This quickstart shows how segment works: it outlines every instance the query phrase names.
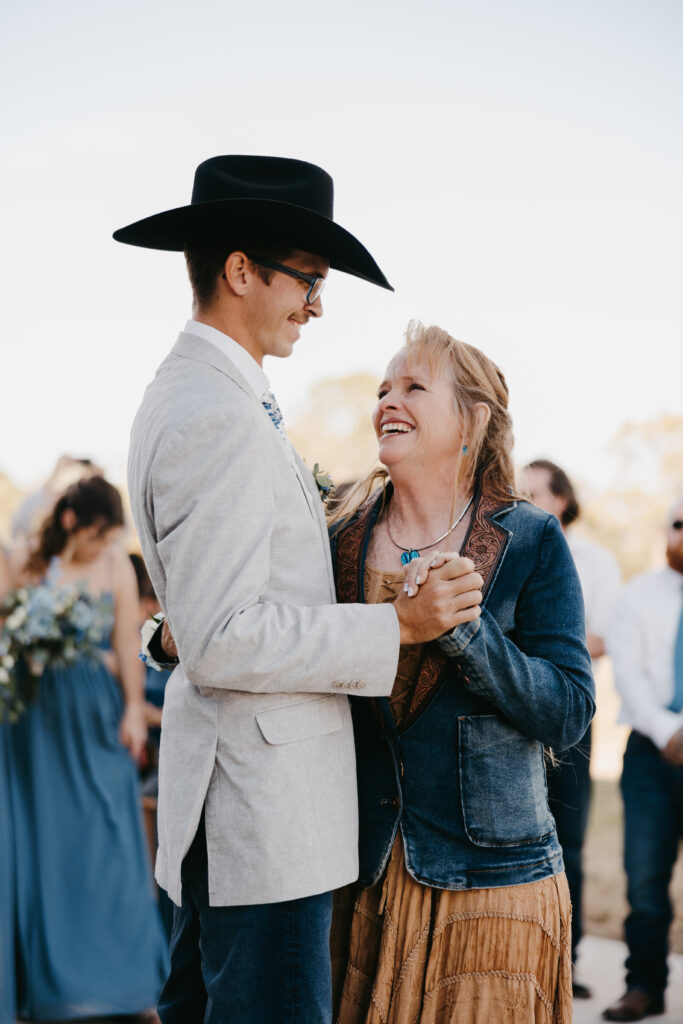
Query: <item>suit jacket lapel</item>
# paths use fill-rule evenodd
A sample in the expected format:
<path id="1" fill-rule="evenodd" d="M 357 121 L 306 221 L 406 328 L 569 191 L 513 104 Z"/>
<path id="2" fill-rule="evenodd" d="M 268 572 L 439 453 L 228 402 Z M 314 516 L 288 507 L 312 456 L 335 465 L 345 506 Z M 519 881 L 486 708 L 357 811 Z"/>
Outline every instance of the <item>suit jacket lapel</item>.
<path id="1" fill-rule="evenodd" d="M 208 364 L 228 377 L 257 403 L 264 416 L 269 419 L 270 428 L 275 430 L 261 401 L 261 396 L 257 395 L 247 380 L 230 359 L 214 345 L 202 338 L 187 332 L 181 332 L 171 354 Z M 325 545 L 328 546 L 324 515 L 321 507 L 322 503 L 311 475 L 295 451 L 291 443 L 284 443 L 279 439 L 282 452 L 298 479 L 308 506 L 310 513 L 317 522 L 325 537 Z M 331 579 L 331 570 L 328 568 Z"/>
<path id="2" fill-rule="evenodd" d="M 329 552 L 329 538 L 323 503 L 312 473 L 292 446 L 295 458 L 297 472 L 306 492 L 312 514 L 317 521 L 327 555 L 326 560 L 329 581 L 332 596 L 335 592 L 335 588 L 332 564 Z"/>
<path id="3" fill-rule="evenodd" d="M 256 394 L 246 379 L 231 360 L 214 345 L 204 339 L 186 332 L 181 332 L 172 350 L 172 354 L 210 365 L 228 377 L 246 393 L 261 404 L 260 396 Z"/>

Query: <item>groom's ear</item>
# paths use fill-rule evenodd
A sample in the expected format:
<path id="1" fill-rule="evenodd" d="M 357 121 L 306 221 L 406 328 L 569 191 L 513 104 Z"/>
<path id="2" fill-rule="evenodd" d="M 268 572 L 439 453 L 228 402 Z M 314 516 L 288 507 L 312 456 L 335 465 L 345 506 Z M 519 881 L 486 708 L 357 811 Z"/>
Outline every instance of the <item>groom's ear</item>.
<path id="1" fill-rule="evenodd" d="M 253 272 L 250 266 L 248 258 L 244 252 L 237 250 L 230 253 L 225 262 L 222 278 L 226 283 L 227 287 L 236 295 L 244 295 L 249 285 L 249 279 L 253 276 Z"/>

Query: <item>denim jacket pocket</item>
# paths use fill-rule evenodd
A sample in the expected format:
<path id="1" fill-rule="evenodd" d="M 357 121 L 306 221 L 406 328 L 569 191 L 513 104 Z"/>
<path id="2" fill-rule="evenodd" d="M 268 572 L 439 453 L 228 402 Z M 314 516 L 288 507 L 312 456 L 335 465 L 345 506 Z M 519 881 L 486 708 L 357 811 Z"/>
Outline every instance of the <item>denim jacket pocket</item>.
<path id="1" fill-rule="evenodd" d="M 493 715 L 459 717 L 459 763 L 462 810 L 466 835 L 475 845 L 490 847 L 514 846 L 538 842 L 548 837 L 554 830 L 554 821 L 548 807 L 542 744 L 527 737 L 502 717 Z"/>

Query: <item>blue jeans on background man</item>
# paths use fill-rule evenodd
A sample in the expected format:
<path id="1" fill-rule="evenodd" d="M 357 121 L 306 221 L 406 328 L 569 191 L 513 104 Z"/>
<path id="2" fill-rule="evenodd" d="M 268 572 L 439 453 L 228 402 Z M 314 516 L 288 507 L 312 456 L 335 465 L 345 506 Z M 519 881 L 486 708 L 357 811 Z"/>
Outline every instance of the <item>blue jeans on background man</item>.
<path id="1" fill-rule="evenodd" d="M 208 906 L 206 837 L 203 818 L 182 867 L 183 908 L 175 907 L 171 947 L 171 973 L 160 995 L 158 1010 L 163 1024 L 230 1024 L 331 1024 L 332 1002 L 329 942 L 332 904 L 331 892 L 276 904 L 223 907 Z"/>
<path id="2" fill-rule="evenodd" d="M 583 933 L 582 920 L 582 897 L 583 879 L 582 852 L 589 815 L 591 788 L 590 776 L 591 730 L 590 726 L 579 743 L 558 755 L 558 764 L 548 768 L 547 774 L 549 801 L 549 806 L 556 823 L 558 839 L 562 848 L 565 869 L 572 905 L 572 927 L 571 942 L 572 964 L 576 959 L 577 948 Z"/>
<path id="3" fill-rule="evenodd" d="M 669 931 L 673 916 L 669 887 L 678 852 L 678 843 L 683 831 L 683 769 L 667 763 L 656 746 L 642 734 L 632 730 L 625 751 L 621 785 L 625 817 L 624 861 L 628 884 L 627 890 L 630 910 L 625 923 L 625 936 L 629 951 L 626 963 L 628 989 L 640 989 L 655 997 L 661 996 L 666 987 L 668 973 L 667 960 Z"/>

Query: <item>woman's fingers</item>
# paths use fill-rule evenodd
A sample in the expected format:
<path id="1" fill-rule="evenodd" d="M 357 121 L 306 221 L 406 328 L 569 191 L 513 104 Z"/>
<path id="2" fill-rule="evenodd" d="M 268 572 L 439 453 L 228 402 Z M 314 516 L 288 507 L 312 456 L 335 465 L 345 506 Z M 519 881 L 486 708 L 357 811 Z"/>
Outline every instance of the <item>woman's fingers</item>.
<path id="1" fill-rule="evenodd" d="M 475 589 L 483 585 L 483 581 L 480 575 L 474 572 L 474 564 L 472 560 L 466 557 L 462 557 L 456 552 L 438 552 L 430 558 L 424 556 L 414 559 L 406 566 L 404 576 L 404 591 L 410 596 L 415 596 L 420 586 L 425 584 L 431 572 L 445 580 L 453 580 L 462 578 L 462 588 L 467 589 Z"/>
<path id="2" fill-rule="evenodd" d="M 420 586 L 426 582 L 430 571 L 430 559 L 426 557 L 419 557 L 410 561 L 406 566 L 404 572 L 404 590 L 409 597 L 415 596 Z"/>
<path id="3" fill-rule="evenodd" d="M 437 552 L 430 561 L 430 569 L 436 571 L 441 578 L 450 579 L 473 572 L 475 567 L 474 563 L 471 559 L 459 555 L 458 552 Z"/>

